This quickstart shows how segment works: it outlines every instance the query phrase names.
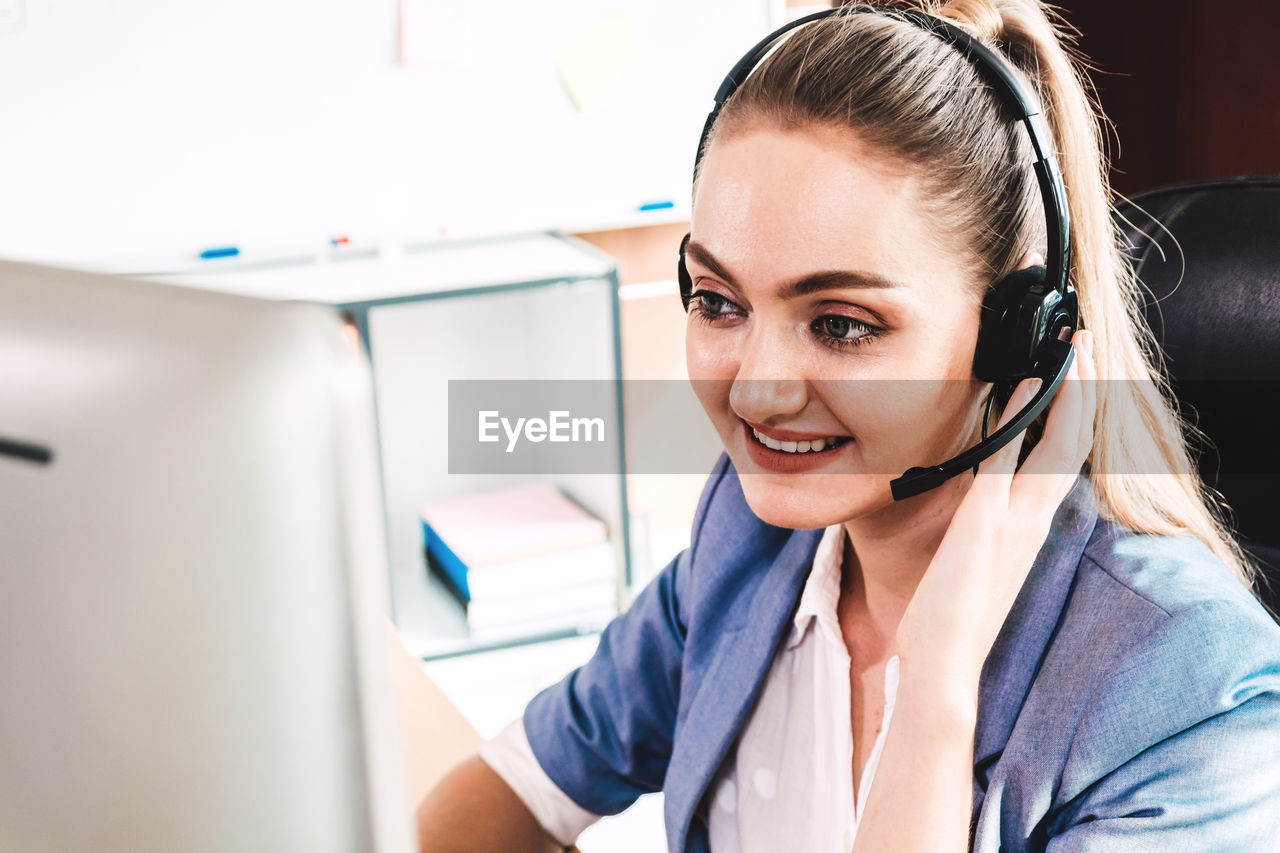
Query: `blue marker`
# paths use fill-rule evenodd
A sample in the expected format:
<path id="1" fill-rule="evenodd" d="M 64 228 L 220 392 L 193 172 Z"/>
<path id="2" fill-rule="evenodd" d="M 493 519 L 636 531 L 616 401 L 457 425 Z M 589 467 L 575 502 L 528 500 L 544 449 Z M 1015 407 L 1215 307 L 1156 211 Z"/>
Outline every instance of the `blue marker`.
<path id="1" fill-rule="evenodd" d="M 238 256 L 240 252 L 239 248 L 234 246 L 213 248 L 202 251 L 200 254 L 200 259 L 212 259 Z"/>
<path id="2" fill-rule="evenodd" d="M 642 212 L 670 209 L 674 208 L 675 205 L 673 201 L 668 200 L 664 201 L 658 201 L 646 203 L 639 206 L 638 210 Z"/>

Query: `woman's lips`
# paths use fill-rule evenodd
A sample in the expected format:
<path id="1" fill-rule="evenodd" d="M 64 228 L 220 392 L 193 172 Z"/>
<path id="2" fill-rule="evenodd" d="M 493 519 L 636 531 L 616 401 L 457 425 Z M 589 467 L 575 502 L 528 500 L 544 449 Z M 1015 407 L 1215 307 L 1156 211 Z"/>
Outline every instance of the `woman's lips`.
<path id="1" fill-rule="evenodd" d="M 809 471 L 828 465 L 852 443 L 852 438 L 846 438 L 832 446 L 828 446 L 820 451 L 791 452 L 773 449 L 760 442 L 754 435 L 754 428 L 746 421 L 741 422 L 749 456 L 760 467 L 772 471 L 789 473 Z M 769 436 L 807 435 L 803 433 L 787 433 L 783 431 L 772 431 Z M 824 438 L 819 435 L 807 434 L 812 438 Z M 794 440 L 789 438 L 781 440 Z"/>
<path id="2" fill-rule="evenodd" d="M 831 434 L 797 432 L 766 427 L 740 418 L 742 422 L 765 435 L 779 441 L 797 441 L 831 438 Z M 840 436 L 833 436 L 840 439 Z"/>

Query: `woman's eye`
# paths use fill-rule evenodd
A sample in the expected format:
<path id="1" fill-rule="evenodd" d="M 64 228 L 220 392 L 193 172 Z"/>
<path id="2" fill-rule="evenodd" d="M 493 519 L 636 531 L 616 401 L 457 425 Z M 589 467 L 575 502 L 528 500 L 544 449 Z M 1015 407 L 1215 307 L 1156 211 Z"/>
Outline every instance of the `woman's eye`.
<path id="1" fill-rule="evenodd" d="M 692 294 L 690 302 L 690 311 L 696 318 L 706 321 L 711 321 L 717 318 L 731 315 L 733 303 L 716 293 L 704 290 L 698 290 Z"/>
<path id="2" fill-rule="evenodd" d="M 818 334 L 833 346 L 840 348 L 859 345 L 868 342 L 876 337 L 882 331 L 853 318 L 841 315 L 829 315 L 821 318 L 815 323 Z"/>

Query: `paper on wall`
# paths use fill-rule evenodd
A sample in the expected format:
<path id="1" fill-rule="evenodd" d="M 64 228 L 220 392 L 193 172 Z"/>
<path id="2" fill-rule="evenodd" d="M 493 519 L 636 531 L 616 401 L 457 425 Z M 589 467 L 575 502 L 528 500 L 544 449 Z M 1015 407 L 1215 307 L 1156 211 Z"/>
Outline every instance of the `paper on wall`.
<path id="1" fill-rule="evenodd" d="M 579 111 L 586 111 L 607 97 L 630 77 L 638 68 L 641 54 L 640 41 L 634 24 L 625 10 L 617 10 L 599 19 L 595 23 L 562 46 L 555 54 L 555 64 L 565 89 Z"/>

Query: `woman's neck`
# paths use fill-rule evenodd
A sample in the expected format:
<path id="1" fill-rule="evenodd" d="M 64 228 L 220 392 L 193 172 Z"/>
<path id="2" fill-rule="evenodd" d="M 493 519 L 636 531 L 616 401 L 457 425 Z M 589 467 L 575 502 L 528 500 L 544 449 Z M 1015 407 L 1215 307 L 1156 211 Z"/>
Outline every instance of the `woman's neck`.
<path id="1" fill-rule="evenodd" d="M 905 502 L 895 502 L 874 514 L 844 522 L 846 535 L 841 578 L 841 613 L 860 624 L 860 629 L 878 637 L 890 648 L 903 614 L 939 546 L 960 502 L 974 478 L 966 474 L 949 480 L 941 486 Z"/>

